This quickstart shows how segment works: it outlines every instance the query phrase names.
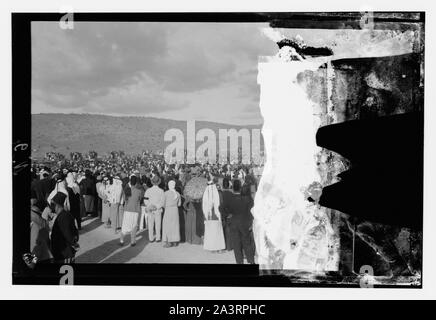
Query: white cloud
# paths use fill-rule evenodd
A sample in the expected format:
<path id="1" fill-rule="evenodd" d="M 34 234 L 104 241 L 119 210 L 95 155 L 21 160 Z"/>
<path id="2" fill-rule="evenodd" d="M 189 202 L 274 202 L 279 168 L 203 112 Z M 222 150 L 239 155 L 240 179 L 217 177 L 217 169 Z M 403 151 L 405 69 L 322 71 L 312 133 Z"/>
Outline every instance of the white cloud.
<path id="1" fill-rule="evenodd" d="M 128 23 L 76 22 L 74 30 L 61 30 L 56 22 L 32 22 L 32 109 L 33 113 L 46 112 L 87 112 L 111 114 L 148 115 L 160 115 L 174 119 L 187 118 L 204 118 L 211 121 L 219 120 L 226 122 L 225 115 L 230 122 L 244 121 L 244 106 L 258 101 L 257 70 L 258 56 L 274 54 L 276 45 L 260 33 L 265 24 L 191 23 Z"/>

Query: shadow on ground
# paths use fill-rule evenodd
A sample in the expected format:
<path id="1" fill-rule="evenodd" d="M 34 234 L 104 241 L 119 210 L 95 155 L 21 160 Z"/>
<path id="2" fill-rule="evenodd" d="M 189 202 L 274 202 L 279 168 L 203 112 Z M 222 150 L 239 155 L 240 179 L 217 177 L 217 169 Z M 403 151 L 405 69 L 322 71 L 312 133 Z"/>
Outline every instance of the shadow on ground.
<path id="1" fill-rule="evenodd" d="M 144 249 L 149 242 L 147 237 L 148 233 L 145 231 L 143 231 L 139 233 L 138 232 L 137 237 L 142 237 L 136 241 L 136 246 L 132 247 L 129 246 L 130 240 L 130 235 L 125 236 L 125 249 L 115 254 L 102 262 L 105 263 L 124 263 L 128 262 L 132 259 L 140 254 Z"/>
<path id="2" fill-rule="evenodd" d="M 129 245 L 130 241 L 130 236 L 126 235 L 124 240 L 125 242 L 124 247 L 119 247 L 119 238 L 108 241 L 97 247 L 83 253 L 76 258 L 76 263 L 124 263 L 128 262 L 132 259 L 140 254 L 144 249 L 149 242 L 147 235 L 147 231 L 143 231 L 137 234 L 138 239 L 136 243 L 136 246 L 132 247 Z M 122 250 L 114 254 L 113 253 L 120 249 Z"/>
<path id="3" fill-rule="evenodd" d="M 97 228 L 101 226 L 104 223 L 99 219 L 95 219 L 89 223 L 85 225 L 83 225 L 83 222 L 89 219 L 84 219 L 82 222 L 82 228 L 80 231 L 79 235 L 82 235 L 88 232 L 92 231 Z"/>

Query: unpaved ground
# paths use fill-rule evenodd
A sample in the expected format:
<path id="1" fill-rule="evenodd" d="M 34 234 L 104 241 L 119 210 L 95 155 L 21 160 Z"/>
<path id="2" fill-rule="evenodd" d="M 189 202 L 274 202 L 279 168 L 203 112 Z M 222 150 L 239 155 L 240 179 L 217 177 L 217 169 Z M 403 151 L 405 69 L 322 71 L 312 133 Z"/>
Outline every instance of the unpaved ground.
<path id="1" fill-rule="evenodd" d="M 218 254 L 209 252 L 204 250 L 201 245 L 193 245 L 185 243 L 181 243 L 178 247 L 167 248 L 163 248 L 161 243 L 149 243 L 148 238 L 148 231 L 143 231 L 137 234 L 137 243 L 135 247 L 129 247 L 130 236 L 126 236 L 124 241 L 125 243 L 123 247 L 119 247 L 119 235 L 115 235 L 112 229 L 105 229 L 99 218 L 92 218 L 83 222 L 79 242 L 81 248 L 77 254 L 76 259 L 76 263 L 201 263 L 235 263 L 234 255 L 232 251 Z"/>

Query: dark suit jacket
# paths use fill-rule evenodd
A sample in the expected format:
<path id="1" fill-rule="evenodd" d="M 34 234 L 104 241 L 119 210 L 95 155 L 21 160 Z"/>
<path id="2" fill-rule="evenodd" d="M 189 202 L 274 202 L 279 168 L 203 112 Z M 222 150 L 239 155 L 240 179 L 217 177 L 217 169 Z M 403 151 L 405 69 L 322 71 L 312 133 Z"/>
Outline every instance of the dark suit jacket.
<path id="1" fill-rule="evenodd" d="M 87 177 L 80 182 L 80 187 L 82 195 L 90 195 L 95 196 L 96 194 L 96 184 L 94 180 L 90 177 Z"/>
<path id="2" fill-rule="evenodd" d="M 223 205 L 229 203 L 229 197 L 230 197 L 234 194 L 229 190 L 223 189 L 225 190 L 219 190 L 220 196 L 220 206 L 219 208 L 224 222 L 226 220 L 229 214 L 228 209 Z"/>
<path id="3" fill-rule="evenodd" d="M 69 187 L 67 187 L 68 197 L 69 195 L 70 209 L 70 213 L 74 216 L 72 217 L 80 216 L 80 194 L 75 194 L 73 190 Z"/>
<path id="4" fill-rule="evenodd" d="M 78 241 L 78 231 L 75 225 L 73 216 L 67 211 L 63 211 L 58 214 L 54 223 L 51 236 L 52 252 L 55 260 L 61 260 L 74 257 L 75 255 L 75 251 L 72 246 Z"/>
<path id="5" fill-rule="evenodd" d="M 251 197 L 247 196 L 242 196 L 239 194 L 235 194 L 228 192 L 223 192 L 223 202 L 220 207 L 220 211 L 224 213 L 225 216 L 232 215 L 231 219 L 231 223 L 238 223 L 249 224 L 252 222 L 253 218 L 251 214 L 250 210 L 252 206 L 252 201 Z"/>

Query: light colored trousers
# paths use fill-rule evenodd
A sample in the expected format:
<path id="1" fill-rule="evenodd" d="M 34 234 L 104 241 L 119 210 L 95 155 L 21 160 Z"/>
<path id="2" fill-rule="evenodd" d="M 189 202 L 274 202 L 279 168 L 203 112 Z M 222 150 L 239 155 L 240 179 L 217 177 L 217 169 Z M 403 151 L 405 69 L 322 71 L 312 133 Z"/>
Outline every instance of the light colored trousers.
<path id="1" fill-rule="evenodd" d="M 161 240 L 162 219 L 162 212 L 161 210 L 159 211 L 154 212 L 156 213 L 150 214 L 148 216 L 148 224 L 149 240 L 152 241 L 156 240 L 159 241 Z M 155 228 L 155 233 L 154 231 Z"/>

